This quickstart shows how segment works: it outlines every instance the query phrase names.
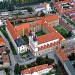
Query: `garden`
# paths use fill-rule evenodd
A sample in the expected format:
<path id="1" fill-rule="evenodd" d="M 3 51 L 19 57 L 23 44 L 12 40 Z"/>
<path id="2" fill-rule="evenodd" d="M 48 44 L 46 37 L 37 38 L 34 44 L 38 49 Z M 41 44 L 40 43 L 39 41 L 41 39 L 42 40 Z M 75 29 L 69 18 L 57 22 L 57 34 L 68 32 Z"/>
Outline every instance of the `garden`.
<path id="1" fill-rule="evenodd" d="M 54 27 L 62 36 L 66 38 L 68 33 L 67 32 L 61 25 L 56 26 Z"/>
<path id="2" fill-rule="evenodd" d="M 25 34 L 23 37 L 22 35 L 22 37 L 26 44 L 30 43 L 29 42 L 27 37 L 26 36 Z"/>
<path id="3" fill-rule="evenodd" d="M 39 31 L 35 33 L 37 36 L 41 36 L 45 34 L 43 31 Z"/>
<path id="4" fill-rule="evenodd" d="M 29 56 L 30 55 L 26 52 L 22 53 L 20 53 L 20 56 L 23 58 L 28 58 Z"/>

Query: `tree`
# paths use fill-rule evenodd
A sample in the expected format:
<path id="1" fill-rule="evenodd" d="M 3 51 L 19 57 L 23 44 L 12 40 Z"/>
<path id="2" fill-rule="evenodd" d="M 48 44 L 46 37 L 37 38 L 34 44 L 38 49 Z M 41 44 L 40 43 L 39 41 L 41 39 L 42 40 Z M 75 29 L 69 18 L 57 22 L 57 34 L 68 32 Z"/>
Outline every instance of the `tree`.
<path id="1" fill-rule="evenodd" d="M 26 69 L 25 65 L 20 65 L 20 70 L 22 70 Z"/>
<path id="2" fill-rule="evenodd" d="M 68 56 L 69 60 L 71 61 L 75 60 L 75 54 L 74 53 L 70 53 L 72 54 Z"/>
<path id="3" fill-rule="evenodd" d="M 10 52 L 9 48 L 8 50 L 7 48 L 6 53 L 9 54 Z"/>
<path id="4" fill-rule="evenodd" d="M 67 37 L 71 37 L 72 35 L 71 31 L 69 31 L 67 35 Z"/>
<path id="5" fill-rule="evenodd" d="M 30 64 L 25 65 L 28 67 L 26 68 L 31 68 L 33 66 Z"/>
<path id="6" fill-rule="evenodd" d="M 75 63 L 74 61 L 73 67 L 75 68 Z"/>
<path id="7" fill-rule="evenodd" d="M 32 7 L 27 7 L 27 11 L 31 13 L 33 11 Z"/>
<path id="8" fill-rule="evenodd" d="M 3 2 L 0 2 L 0 9 L 4 9 L 4 7 Z"/>
<path id="9" fill-rule="evenodd" d="M 45 16 L 45 15 L 42 11 L 40 15 L 41 16 Z"/>
<path id="10" fill-rule="evenodd" d="M 14 9 L 14 6 L 10 4 L 8 6 L 8 10 L 11 11 L 15 10 Z"/>
<path id="11" fill-rule="evenodd" d="M 14 68 L 15 75 L 16 74 L 20 74 L 20 67 L 18 63 L 17 63 Z"/>
<path id="12" fill-rule="evenodd" d="M 49 58 L 47 59 L 46 60 L 46 64 L 50 65 L 54 63 L 54 59 Z"/>
<path id="13" fill-rule="evenodd" d="M 9 68 L 5 68 L 5 71 L 7 75 L 10 75 L 10 69 Z"/>
<path id="14" fill-rule="evenodd" d="M 48 59 L 48 56 L 47 53 L 45 59 Z"/>
<path id="15" fill-rule="evenodd" d="M 41 65 L 46 63 L 44 58 L 42 57 L 37 57 L 36 62 L 38 65 Z"/>

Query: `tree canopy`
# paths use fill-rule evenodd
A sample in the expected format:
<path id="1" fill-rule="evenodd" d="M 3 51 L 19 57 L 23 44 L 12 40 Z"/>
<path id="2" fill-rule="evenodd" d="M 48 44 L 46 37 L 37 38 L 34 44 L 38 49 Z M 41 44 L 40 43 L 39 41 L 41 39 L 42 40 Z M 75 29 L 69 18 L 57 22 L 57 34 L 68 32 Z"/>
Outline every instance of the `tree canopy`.
<path id="1" fill-rule="evenodd" d="M 18 63 L 17 63 L 14 68 L 15 75 L 18 74 L 20 74 L 20 67 Z"/>

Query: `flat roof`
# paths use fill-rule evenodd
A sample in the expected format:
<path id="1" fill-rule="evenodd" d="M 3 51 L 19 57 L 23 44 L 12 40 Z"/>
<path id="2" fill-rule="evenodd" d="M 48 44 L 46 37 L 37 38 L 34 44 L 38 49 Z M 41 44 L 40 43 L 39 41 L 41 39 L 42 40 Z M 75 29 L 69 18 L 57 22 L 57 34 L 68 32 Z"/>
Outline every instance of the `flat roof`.
<path id="1" fill-rule="evenodd" d="M 22 37 L 17 39 L 16 38 L 15 42 L 18 47 L 22 46 L 20 45 L 25 45 L 25 42 Z"/>

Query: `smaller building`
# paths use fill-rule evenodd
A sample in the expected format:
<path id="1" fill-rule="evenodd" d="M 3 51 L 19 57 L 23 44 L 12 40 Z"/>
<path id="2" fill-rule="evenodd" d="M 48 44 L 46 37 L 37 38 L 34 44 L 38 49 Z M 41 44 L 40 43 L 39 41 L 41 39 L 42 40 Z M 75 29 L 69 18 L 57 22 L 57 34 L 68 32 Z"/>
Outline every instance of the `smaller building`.
<path id="1" fill-rule="evenodd" d="M 44 10 L 48 13 L 52 11 L 51 7 L 50 7 L 49 3 L 43 2 L 45 3 L 41 3 L 40 5 L 35 6 L 34 10 L 36 11 L 34 12 L 38 12 Z"/>
<path id="2" fill-rule="evenodd" d="M 45 74 L 52 70 L 53 68 L 53 66 L 52 65 L 44 64 L 42 65 L 41 65 L 33 67 L 23 70 L 21 70 L 21 75 L 40 75 Z"/>
<path id="3" fill-rule="evenodd" d="M 4 55 L 2 56 L 3 66 L 4 68 L 9 67 L 10 63 L 8 55 Z"/>
<path id="4" fill-rule="evenodd" d="M 59 14 L 63 14 L 67 11 L 71 10 L 71 9 L 75 8 L 75 4 L 71 3 L 71 0 L 63 0 L 65 1 L 55 2 L 54 5 L 59 13 Z"/>
<path id="5" fill-rule="evenodd" d="M 7 46 L 6 48 L 4 40 L 0 37 L 0 63 L 1 61 L 0 66 L 2 68 L 6 68 L 10 66 L 9 55 L 8 57 L 6 50 L 7 52 Z"/>

